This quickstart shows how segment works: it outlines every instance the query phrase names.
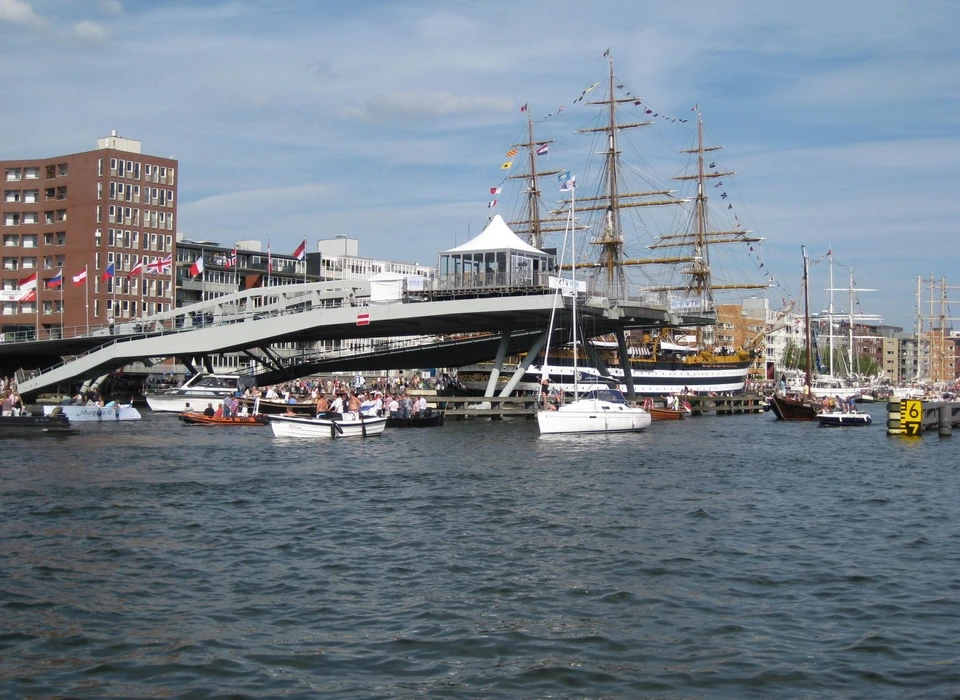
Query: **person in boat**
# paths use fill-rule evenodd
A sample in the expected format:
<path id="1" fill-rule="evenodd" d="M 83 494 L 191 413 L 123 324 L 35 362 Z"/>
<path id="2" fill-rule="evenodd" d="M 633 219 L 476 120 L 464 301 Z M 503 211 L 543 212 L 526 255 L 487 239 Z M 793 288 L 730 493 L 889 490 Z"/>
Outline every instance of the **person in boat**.
<path id="1" fill-rule="evenodd" d="M 349 397 L 347 404 L 348 412 L 355 418 L 359 418 L 361 405 L 361 401 L 356 391 L 352 391 Z"/>
<path id="2" fill-rule="evenodd" d="M 330 409 L 330 404 L 324 393 L 320 393 L 316 402 L 315 412 L 317 417 L 320 418 L 325 417 Z"/>
<path id="3" fill-rule="evenodd" d="M 215 414 L 215 410 L 212 405 L 212 403 L 208 403 L 207 407 L 203 411 L 204 416 L 213 417 Z"/>
<path id="4" fill-rule="evenodd" d="M 390 417 L 396 419 L 400 417 L 400 406 L 399 402 L 395 396 L 391 396 L 388 403 L 388 409 Z"/>
<path id="5" fill-rule="evenodd" d="M 185 405 L 184 409 L 184 413 L 192 413 L 195 411 L 194 410 L 189 402 L 186 402 Z"/>
<path id="6" fill-rule="evenodd" d="M 417 417 L 422 418 L 426 418 L 428 414 L 428 408 L 426 399 L 424 395 L 420 395 L 417 401 L 416 408 L 416 413 Z"/>

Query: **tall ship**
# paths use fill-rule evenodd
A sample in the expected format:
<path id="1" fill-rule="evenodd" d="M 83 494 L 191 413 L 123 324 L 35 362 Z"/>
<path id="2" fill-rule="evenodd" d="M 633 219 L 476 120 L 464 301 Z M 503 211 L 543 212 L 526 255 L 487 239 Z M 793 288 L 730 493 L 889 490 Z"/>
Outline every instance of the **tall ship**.
<path id="1" fill-rule="evenodd" d="M 587 88 L 564 115 L 590 111 L 590 122 L 567 137 L 539 138 L 529 109 L 524 139 L 510 147 L 520 172 L 509 171 L 502 184 L 512 181 L 523 183 L 513 203 L 518 215 L 507 220 L 510 229 L 534 247 L 548 250 L 551 235 L 564 229 L 570 200 L 554 198 L 556 180 L 577 187 L 574 225 L 585 244 L 576 253 L 577 278 L 586 279 L 587 296 L 639 300 L 702 318 L 702 325 L 686 328 L 653 328 L 628 332 L 626 349 L 635 392 L 647 396 L 681 393 L 741 392 L 757 356 L 757 345 L 721 342 L 716 334 L 719 294 L 762 295 L 769 282 L 743 281 L 743 261 L 724 267 L 711 251 L 739 246 L 750 251 L 763 240 L 744 228 L 727 195 L 726 182 L 736 174 L 718 166 L 718 147 L 705 145 L 702 111 L 694 107 L 695 120 L 670 117 L 654 110 L 616 78 L 612 56 L 608 52 L 609 70 L 604 90 L 603 80 Z M 626 388 L 620 359 L 624 348 L 611 338 L 591 337 L 586 327 L 578 374 L 581 386 Z M 560 348 L 533 362 L 517 389 L 535 390 L 544 375 L 561 391 L 573 390 L 572 348 Z M 688 145 L 659 158 L 639 150 L 628 138 L 633 132 L 669 127 L 686 132 Z M 457 378 L 468 390 L 483 391 L 491 372 L 487 365 L 462 367 Z M 653 173 L 658 165 L 680 174 L 661 179 Z M 758 320 L 759 333 L 747 341 L 762 341 L 765 317 Z M 711 191 L 722 206 L 711 208 Z M 687 165 L 677 167 L 678 150 Z M 547 167 L 568 158 L 563 168 Z M 583 148 L 584 138 L 593 139 L 592 147 Z"/>

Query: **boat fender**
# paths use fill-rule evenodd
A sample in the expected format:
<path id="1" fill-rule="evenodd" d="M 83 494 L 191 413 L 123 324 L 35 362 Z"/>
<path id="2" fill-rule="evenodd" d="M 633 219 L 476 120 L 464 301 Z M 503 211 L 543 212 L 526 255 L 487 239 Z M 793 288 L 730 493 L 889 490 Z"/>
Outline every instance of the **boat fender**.
<path id="1" fill-rule="evenodd" d="M 102 418 L 102 410 L 98 408 L 97 413 L 98 418 Z"/>

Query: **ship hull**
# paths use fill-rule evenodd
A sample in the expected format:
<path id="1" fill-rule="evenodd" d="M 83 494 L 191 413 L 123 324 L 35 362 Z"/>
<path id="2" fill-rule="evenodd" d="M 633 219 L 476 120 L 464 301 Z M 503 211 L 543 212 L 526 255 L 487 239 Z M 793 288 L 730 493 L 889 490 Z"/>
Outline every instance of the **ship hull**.
<path id="1" fill-rule="evenodd" d="M 740 393 L 744 389 L 751 362 L 739 362 L 702 364 L 692 367 L 673 362 L 651 362 L 648 367 L 634 365 L 631 371 L 635 394 L 642 396 L 660 396 L 678 393 Z M 608 378 L 604 378 L 594 367 L 580 367 L 579 391 L 586 391 L 604 388 L 616 388 L 624 392 L 628 391 L 621 369 L 610 367 Z M 492 369 L 492 365 L 476 365 L 462 368 L 458 374 L 459 381 L 470 393 L 481 395 L 485 392 Z M 574 388 L 574 375 L 572 366 L 548 365 L 547 370 L 552 389 L 572 394 Z M 540 391 L 543 370 L 540 366 L 533 365 L 525 372 L 515 391 Z M 516 367 L 506 367 L 501 371 L 495 395 L 499 393 L 513 374 Z"/>

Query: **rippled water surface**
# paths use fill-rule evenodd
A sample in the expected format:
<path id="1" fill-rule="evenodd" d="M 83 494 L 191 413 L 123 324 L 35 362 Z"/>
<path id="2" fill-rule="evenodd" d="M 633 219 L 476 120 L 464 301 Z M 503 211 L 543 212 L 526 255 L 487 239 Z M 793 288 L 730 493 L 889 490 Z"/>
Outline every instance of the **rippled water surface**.
<path id="1" fill-rule="evenodd" d="M 0 695 L 94 697 L 236 696 L 513 698 L 518 697 L 812 698 L 956 697 L 960 690 L 960 437 L 887 438 L 881 404 L 870 428 L 823 429 L 814 425 L 777 423 L 770 415 L 707 417 L 655 424 L 646 434 L 540 438 L 534 422 L 451 422 L 439 429 L 388 430 L 381 439 L 314 442 L 273 438 L 269 428 L 222 429 L 181 425 L 174 416 L 147 413 L 140 424 L 92 425 L 67 438 L 0 441 Z"/>

